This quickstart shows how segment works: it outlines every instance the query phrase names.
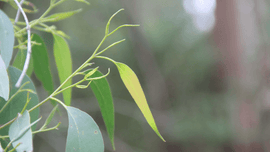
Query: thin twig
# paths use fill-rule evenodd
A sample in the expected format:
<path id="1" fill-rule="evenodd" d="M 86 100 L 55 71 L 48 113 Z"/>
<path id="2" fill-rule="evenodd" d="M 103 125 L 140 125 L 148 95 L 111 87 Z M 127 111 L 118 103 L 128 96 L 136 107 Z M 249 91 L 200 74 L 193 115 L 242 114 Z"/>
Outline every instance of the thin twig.
<path id="1" fill-rule="evenodd" d="M 17 12 L 16 17 L 14 22 L 14 26 L 18 21 L 20 16 L 20 9 L 18 9 Z M 24 1 L 25 0 L 21 0 L 20 5 L 22 5 Z"/>
<path id="2" fill-rule="evenodd" d="M 20 86 L 23 79 L 26 74 L 29 64 L 30 60 L 31 52 L 31 34 L 29 22 L 27 17 L 20 4 L 17 0 L 14 0 L 21 12 L 24 17 L 25 23 L 26 21 L 26 26 L 28 37 L 27 50 L 27 54 L 23 70 L 15 86 L 18 88 Z"/>

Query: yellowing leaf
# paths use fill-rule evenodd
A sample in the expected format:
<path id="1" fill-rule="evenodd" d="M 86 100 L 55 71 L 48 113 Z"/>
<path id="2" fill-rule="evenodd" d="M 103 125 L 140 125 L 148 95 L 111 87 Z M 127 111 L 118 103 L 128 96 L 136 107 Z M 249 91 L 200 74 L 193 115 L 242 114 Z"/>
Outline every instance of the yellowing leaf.
<path id="1" fill-rule="evenodd" d="M 120 76 L 123 82 L 131 95 L 135 101 L 141 111 L 149 124 L 159 137 L 165 142 L 165 141 L 161 135 L 160 134 L 158 130 L 151 112 L 146 99 L 143 91 L 139 81 L 136 75 L 132 70 L 131 68 L 124 64 L 119 62 L 114 62 L 116 65 L 120 74 Z"/>

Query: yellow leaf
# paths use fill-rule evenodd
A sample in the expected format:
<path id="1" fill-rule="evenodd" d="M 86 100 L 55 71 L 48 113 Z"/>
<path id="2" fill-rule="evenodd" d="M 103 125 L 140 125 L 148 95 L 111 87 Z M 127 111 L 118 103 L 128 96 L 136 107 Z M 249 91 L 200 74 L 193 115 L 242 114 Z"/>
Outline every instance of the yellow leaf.
<path id="1" fill-rule="evenodd" d="M 159 137 L 165 142 L 165 141 L 161 135 L 160 134 L 158 130 L 155 122 L 149 107 L 146 100 L 145 95 L 143 91 L 139 81 L 136 75 L 131 68 L 124 64 L 119 62 L 114 62 L 116 65 L 120 74 L 120 76 L 123 82 L 131 95 L 135 101 L 141 111 L 149 124 Z"/>

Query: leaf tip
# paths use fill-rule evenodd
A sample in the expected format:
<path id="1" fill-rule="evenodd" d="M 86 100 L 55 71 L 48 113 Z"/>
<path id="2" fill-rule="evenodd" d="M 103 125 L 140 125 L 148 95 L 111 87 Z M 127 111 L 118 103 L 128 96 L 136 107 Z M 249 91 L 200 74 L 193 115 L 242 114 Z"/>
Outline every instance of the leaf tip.
<path id="1" fill-rule="evenodd" d="M 115 144 L 113 142 L 112 145 L 113 151 L 117 150 L 115 148 Z"/>

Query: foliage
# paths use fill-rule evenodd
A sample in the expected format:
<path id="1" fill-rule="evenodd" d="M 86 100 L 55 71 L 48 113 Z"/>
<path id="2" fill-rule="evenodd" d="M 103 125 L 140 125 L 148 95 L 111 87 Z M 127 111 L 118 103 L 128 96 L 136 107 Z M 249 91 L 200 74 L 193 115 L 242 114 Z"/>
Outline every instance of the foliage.
<path id="1" fill-rule="evenodd" d="M 33 146 L 32 135 L 37 133 L 54 130 L 60 125 L 60 121 L 55 127 L 49 128 L 47 127 L 54 115 L 59 103 L 66 109 L 69 119 L 68 132 L 66 146 L 66 152 L 75 151 L 79 151 L 84 152 L 89 151 L 104 151 L 104 145 L 102 136 L 98 126 L 91 116 L 77 108 L 70 106 L 72 101 L 72 88 L 85 89 L 90 85 L 92 90 L 98 101 L 111 143 L 114 150 L 114 127 L 115 125 L 113 100 L 109 84 L 106 78 L 110 72 L 108 68 L 108 73 L 104 75 L 97 69 L 100 67 L 90 68 L 93 59 L 105 59 L 112 62 L 117 66 L 120 76 L 128 90 L 142 112 L 148 123 L 161 139 L 165 141 L 159 132 L 147 103 L 146 99 L 139 81 L 136 75 L 128 66 L 123 63 L 117 62 L 101 54 L 110 48 L 124 41 L 125 39 L 115 42 L 104 49 L 100 50 L 101 46 L 106 39 L 122 27 L 139 26 L 131 24 L 124 24 L 111 31 L 109 29 L 111 21 L 115 15 L 124 9 L 121 9 L 111 16 L 106 26 L 104 37 L 92 54 L 79 68 L 72 72 L 72 61 L 69 46 L 65 38 L 69 38 L 63 31 L 57 30 L 54 25 L 48 27 L 47 23 L 56 22 L 68 18 L 81 11 L 79 10 L 57 13 L 48 16 L 48 13 L 54 8 L 61 4 L 67 0 L 52 0 L 48 9 L 38 18 L 29 22 L 25 13 L 36 13 L 36 7 L 31 3 L 33 10 L 22 8 L 21 4 L 28 6 L 30 2 L 21 0 L 20 4 L 17 0 L 13 1 L 0 0 L 8 3 L 18 11 L 16 19 L 9 19 L 7 15 L 0 10 L 0 95 L 0 142 L 4 151 L 33 151 Z M 50 70 L 49 59 L 46 46 L 42 38 L 37 34 L 30 35 L 30 28 L 40 31 L 52 33 L 54 40 L 53 51 L 61 85 L 54 90 L 53 78 Z M 55 107 L 40 129 L 36 130 L 36 124 L 41 118 L 39 118 L 39 107 L 50 100 Z M 39 80 L 49 95 L 45 100 L 39 101 L 34 85 L 29 77 L 33 72 Z M 19 50 L 12 65 L 10 63 L 13 51 L 17 47 Z M 79 81 L 72 84 L 72 78 L 79 75 L 84 77 Z M 17 19 L 21 11 L 26 22 L 18 22 Z M 64 102 L 55 97 L 60 94 L 63 95 Z M 16 38 L 18 44 L 14 46 L 14 38 Z M 76 0 L 79 2 L 89 3 L 84 0 Z"/>

